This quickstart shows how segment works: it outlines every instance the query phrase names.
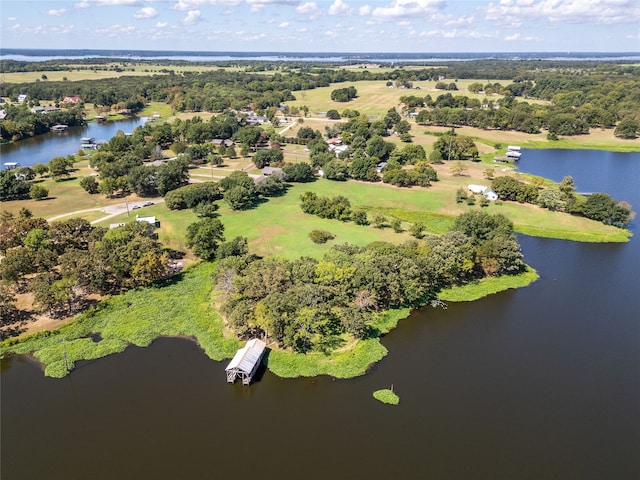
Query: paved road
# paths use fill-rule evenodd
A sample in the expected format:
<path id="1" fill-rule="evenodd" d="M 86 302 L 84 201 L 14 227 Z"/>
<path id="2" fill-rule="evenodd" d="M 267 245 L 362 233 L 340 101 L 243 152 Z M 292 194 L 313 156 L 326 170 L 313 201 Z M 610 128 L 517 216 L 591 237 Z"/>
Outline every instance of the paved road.
<path id="1" fill-rule="evenodd" d="M 91 224 L 95 224 L 127 212 L 127 208 L 131 212 L 139 210 L 136 207 L 144 208 L 143 205 L 146 201 L 151 201 L 155 203 L 161 203 L 165 201 L 164 198 L 159 197 L 154 199 L 131 202 L 126 201 L 122 203 L 101 207 L 70 212 L 48 218 L 48 221 L 54 221 L 62 218 L 95 211 L 101 211 L 107 214 L 105 216 L 90 222 Z"/>

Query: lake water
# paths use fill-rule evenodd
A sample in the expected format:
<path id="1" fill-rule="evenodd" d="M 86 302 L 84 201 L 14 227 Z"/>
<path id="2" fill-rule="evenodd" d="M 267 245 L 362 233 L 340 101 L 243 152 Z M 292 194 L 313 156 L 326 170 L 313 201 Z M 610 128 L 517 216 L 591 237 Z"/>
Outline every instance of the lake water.
<path id="1" fill-rule="evenodd" d="M 97 141 L 110 139 L 120 130 L 126 133 L 132 132 L 138 126 L 143 124 L 146 119 L 137 117 L 132 119 L 104 122 L 91 122 L 86 125 L 77 127 L 70 127 L 66 133 L 54 133 L 50 132 L 13 143 L 0 144 L 0 163 L 17 162 L 24 166 L 31 166 L 37 163 L 47 163 L 55 156 L 66 156 L 70 154 L 76 154 L 81 145 L 82 137 L 93 137 Z"/>
<path id="2" fill-rule="evenodd" d="M 637 235 L 628 244 L 583 244 L 566 241 L 520 237 L 526 261 L 539 271 L 542 279 L 527 288 L 502 293 L 471 303 L 450 304 L 448 310 L 426 308 L 411 315 L 382 340 L 390 353 L 366 375 L 355 379 L 281 379 L 268 372 L 250 388 L 225 383 L 224 362 L 210 361 L 194 343 L 183 339 L 159 339 L 146 349 L 132 347 L 118 355 L 80 364 L 67 379 L 47 379 L 37 364 L 23 356 L 2 361 L 2 479 L 111 479 L 242 478 L 256 475 L 268 479 L 495 479 L 630 480 L 640 478 L 640 241 Z M 640 154 L 549 150 L 524 152 L 520 169 L 560 180 L 565 174 L 574 176 L 578 190 L 606 192 L 640 206 Z M 402 400 L 396 408 L 373 400 L 372 391 L 392 385 Z"/>

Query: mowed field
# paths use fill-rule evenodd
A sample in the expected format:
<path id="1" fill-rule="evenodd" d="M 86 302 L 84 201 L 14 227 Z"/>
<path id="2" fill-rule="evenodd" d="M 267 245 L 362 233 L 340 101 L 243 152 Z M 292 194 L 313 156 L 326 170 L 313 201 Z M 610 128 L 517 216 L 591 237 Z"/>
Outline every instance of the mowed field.
<path id="1" fill-rule="evenodd" d="M 300 106 L 307 105 L 315 115 L 334 109 L 341 112 L 346 109 L 355 110 L 367 115 L 383 116 L 390 108 L 400 106 L 400 97 L 411 96 L 424 97 L 429 94 L 434 99 L 443 94 L 450 93 L 454 96 L 466 96 L 470 98 L 485 99 L 496 101 L 504 96 L 497 94 L 488 95 L 468 92 L 468 86 L 473 83 L 478 82 L 486 84 L 488 80 L 469 79 L 457 81 L 458 90 L 453 92 L 435 89 L 436 81 L 414 81 L 412 89 L 392 88 L 387 87 L 385 80 L 375 81 L 346 82 L 309 90 L 292 92 L 297 101 L 286 102 L 292 106 Z M 331 92 L 338 88 L 345 88 L 351 86 L 356 87 L 358 97 L 348 102 L 336 102 L 331 100 Z M 501 81 L 502 85 L 508 85 L 512 81 Z M 531 103 L 548 103 L 542 101 L 532 100 Z M 446 84 L 455 80 L 445 80 Z M 416 89 L 417 85 L 421 89 Z"/>
<path id="2" fill-rule="evenodd" d="M 243 66 L 222 67 L 215 65 L 190 65 L 134 64 L 130 63 L 124 64 L 115 63 L 108 65 L 108 70 L 104 70 L 105 65 L 100 65 L 93 69 L 79 69 L 74 65 L 69 65 L 68 70 L 47 70 L 31 72 L 18 72 L 0 73 L 2 81 L 6 83 L 26 83 L 38 81 L 68 81 L 95 80 L 109 78 L 118 78 L 124 76 L 139 76 L 166 75 L 169 70 L 177 73 L 192 72 L 200 72 L 220 70 L 235 72 L 244 72 L 247 68 Z M 263 72 L 252 72 L 258 74 L 270 74 L 274 71 L 265 71 Z M 46 80 L 42 80 L 42 75 L 46 75 Z"/>

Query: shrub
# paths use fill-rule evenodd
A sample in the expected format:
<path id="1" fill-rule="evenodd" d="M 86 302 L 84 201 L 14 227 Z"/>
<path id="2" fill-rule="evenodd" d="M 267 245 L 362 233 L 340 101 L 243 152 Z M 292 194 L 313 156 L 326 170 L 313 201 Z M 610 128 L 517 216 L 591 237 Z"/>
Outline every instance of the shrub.
<path id="1" fill-rule="evenodd" d="M 328 231 L 320 230 L 314 230 L 309 233 L 310 240 L 317 244 L 323 244 L 330 240 L 334 239 L 336 237 Z"/>

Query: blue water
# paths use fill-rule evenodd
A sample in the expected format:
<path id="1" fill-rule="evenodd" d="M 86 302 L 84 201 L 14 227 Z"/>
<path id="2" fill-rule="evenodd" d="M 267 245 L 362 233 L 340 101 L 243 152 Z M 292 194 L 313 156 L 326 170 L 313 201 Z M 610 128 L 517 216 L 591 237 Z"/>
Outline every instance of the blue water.
<path id="1" fill-rule="evenodd" d="M 48 133 L 17 142 L 0 145 L 0 163 L 17 162 L 24 166 L 31 166 L 37 163 L 48 163 L 54 156 L 66 156 L 72 154 L 76 154 L 81 144 L 81 137 L 93 137 L 98 141 L 111 139 L 120 130 L 126 133 L 132 132 L 138 126 L 144 123 L 144 118 L 134 118 L 127 120 L 98 123 L 90 123 L 84 126 L 70 128 L 66 133 Z"/>
<path id="2" fill-rule="evenodd" d="M 314 52 L 276 52 L 178 51 L 128 50 L 99 50 L 77 49 L 50 50 L 46 49 L 0 49 L 0 60 L 37 61 L 89 58 L 125 58 L 133 60 L 155 60 L 166 59 L 199 62 L 225 61 L 232 60 L 287 61 L 341 62 L 358 61 L 389 62 L 427 62 L 460 61 L 490 59 L 517 60 L 535 60 L 540 59 L 551 60 L 590 61 L 633 61 L 640 60 L 640 53 L 636 52 L 493 52 Z"/>

